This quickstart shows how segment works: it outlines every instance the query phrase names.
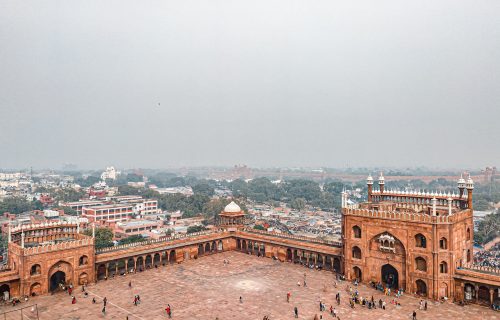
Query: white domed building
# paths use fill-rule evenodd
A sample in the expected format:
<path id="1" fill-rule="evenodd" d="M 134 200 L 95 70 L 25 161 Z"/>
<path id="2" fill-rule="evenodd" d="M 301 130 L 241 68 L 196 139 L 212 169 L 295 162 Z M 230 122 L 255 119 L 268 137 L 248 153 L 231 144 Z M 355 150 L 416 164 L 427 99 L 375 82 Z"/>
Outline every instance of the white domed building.
<path id="1" fill-rule="evenodd" d="M 245 212 L 233 201 L 230 202 L 219 215 L 219 225 L 224 228 L 230 231 L 235 231 L 244 227 Z"/>

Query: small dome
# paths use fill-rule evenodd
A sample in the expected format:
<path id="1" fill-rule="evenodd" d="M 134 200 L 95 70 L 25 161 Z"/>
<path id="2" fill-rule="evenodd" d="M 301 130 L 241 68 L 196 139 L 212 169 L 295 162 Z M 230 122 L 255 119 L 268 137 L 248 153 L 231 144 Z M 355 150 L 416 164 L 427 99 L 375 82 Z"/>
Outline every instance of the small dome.
<path id="1" fill-rule="evenodd" d="M 379 183 L 384 183 L 385 179 L 382 172 L 380 172 L 380 175 L 378 179 Z"/>
<path id="2" fill-rule="evenodd" d="M 373 184 L 373 179 L 371 175 L 371 173 L 367 178 L 367 184 Z"/>
<path id="3" fill-rule="evenodd" d="M 460 184 L 465 184 L 465 180 L 464 180 L 462 175 L 461 174 L 460 179 L 458 179 L 457 183 Z"/>
<path id="4" fill-rule="evenodd" d="M 232 202 L 230 203 L 224 208 L 224 212 L 235 213 L 241 212 L 241 209 L 234 201 L 230 201 Z"/>

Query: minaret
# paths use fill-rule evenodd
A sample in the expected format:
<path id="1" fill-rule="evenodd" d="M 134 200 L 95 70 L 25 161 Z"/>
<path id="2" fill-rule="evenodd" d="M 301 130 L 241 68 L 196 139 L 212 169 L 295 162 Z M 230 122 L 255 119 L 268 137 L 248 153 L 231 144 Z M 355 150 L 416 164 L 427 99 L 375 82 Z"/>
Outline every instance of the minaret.
<path id="1" fill-rule="evenodd" d="M 468 207 L 469 209 L 473 209 L 472 196 L 474 187 L 474 183 L 469 174 L 469 176 L 467 182 L 466 182 Z"/>
<path id="2" fill-rule="evenodd" d="M 380 172 L 380 175 L 378 181 L 380 192 L 382 194 L 384 193 L 385 179 L 383 176 L 383 172 Z"/>
<path id="3" fill-rule="evenodd" d="M 465 186 L 466 184 L 464 179 L 462 173 L 459 180 L 458 178 L 457 184 L 459 189 L 459 198 L 461 199 L 463 197 Z"/>
<path id="4" fill-rule="evenodd" d="M 368 197 L 368 202 L 372 202 L 372 198 L 373 184 L 373 179 L 371 175 L 371 173 L 367 178 L 366 183 L 367 181 Z"/>
<path id="5" fill-rule="evenodd" d="M 435 197 L 431 199 L 432 207 L 432 216 L 436 216 L 436 208 L 437 200 Z"/>

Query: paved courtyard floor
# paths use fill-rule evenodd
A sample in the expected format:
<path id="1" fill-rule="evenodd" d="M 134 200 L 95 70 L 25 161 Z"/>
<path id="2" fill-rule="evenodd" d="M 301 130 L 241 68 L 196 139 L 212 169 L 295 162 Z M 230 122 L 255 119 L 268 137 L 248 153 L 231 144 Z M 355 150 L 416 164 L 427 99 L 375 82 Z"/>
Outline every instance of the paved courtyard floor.
<path id="1" fill-rule="evenodd" d="M 328 311 L 319 312 L 319 301 L 326 303 L 328 309 L 332 304 L 338 310 L 340 319 L 410 319 L 412 311 L 417 309 L 417 319 L 500 319 L 500 313 L 481 307 L 473 305 L 462 307 L 450 303 L 438 304 L 430 303 L 427 311 L 418 311 L 419 299 L 405 295 L 399 300 L 402 306 L 397 307 L 389 303 L 392 298 L 384 296 L 371 288 L 362 285 L 358 287 L 361 295 L 385 299 L 387 303 L 386 311 L 379 309 L 371 310 L 357 305 L 354 310 L 349 307 L 344 282 L 335 289 L 333 285 L 334 277 L 331 272 L 310 270 L 298 265 L 283 263 L 266 258 L 260 258 L 236 252 L 226 252 L 182 263 L 103 281 L 88 287 L 89 297 L 84 298 L 80 290 L 76 290 L 77 304 L 71 304 L 71 298 L 65 293 L 37 297 L 22 305 L 38 304 L 39 318 L 43 320 L 66 319 L 121 319 L 140 320 L 167 319 L 165 308 L 168 302 L 172 307 L 174 319 L 206 319 L 210 320 L 245 319 L 261 320 L 267 314 L 271 320 L 280 319 L 293 319 L 293 307 L 297 306 L 299 313 L 299 319 L 313 319 L 316 313 L 324 319 L 333 319 Z M 101 314 L 103 297 L 107 297 L 108 303 L 106 315 Z M 137 306 L 133 306 L 133 298 L 137 293 L 141 296 L 141 303 Z M 335 293 L 341 292 L 341 306 L 335 304 Z M 305 272 L 307 287 L 297 286 L 298 281 L 303 282 Z M 25 319 L 33 319 L 30 311 L 24 309 Z M 291 301 L 286 303 L 286 294 L 291 291 Z M 9 311 L 13 307 L 2 307 L 0 311 Z M 19 315 L 12 314 L 12 319 L 21 319 Z M 231 261 L 227 266 L 222 263 L 224 259 Z M 97 303 L 92 304 L 92 297 L 96 297 Z M 127 287 L 132 280 L 132 288 Z M 241 295 L 243 302 L 238 301 Z"/>

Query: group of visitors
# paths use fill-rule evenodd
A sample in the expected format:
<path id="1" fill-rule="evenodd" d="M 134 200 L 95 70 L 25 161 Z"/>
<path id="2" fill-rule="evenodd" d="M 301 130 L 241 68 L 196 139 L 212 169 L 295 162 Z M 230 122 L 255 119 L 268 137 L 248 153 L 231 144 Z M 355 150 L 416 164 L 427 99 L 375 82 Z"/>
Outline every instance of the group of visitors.
<path id="1" fill-rule="evenodd" d="M 498 243 L 490 249 L 488 250 L 479 251 L 475 251 L 474 256 L 474 263 L 477 265 L 496 268 L 500 268 L 500 243 Z"/>

